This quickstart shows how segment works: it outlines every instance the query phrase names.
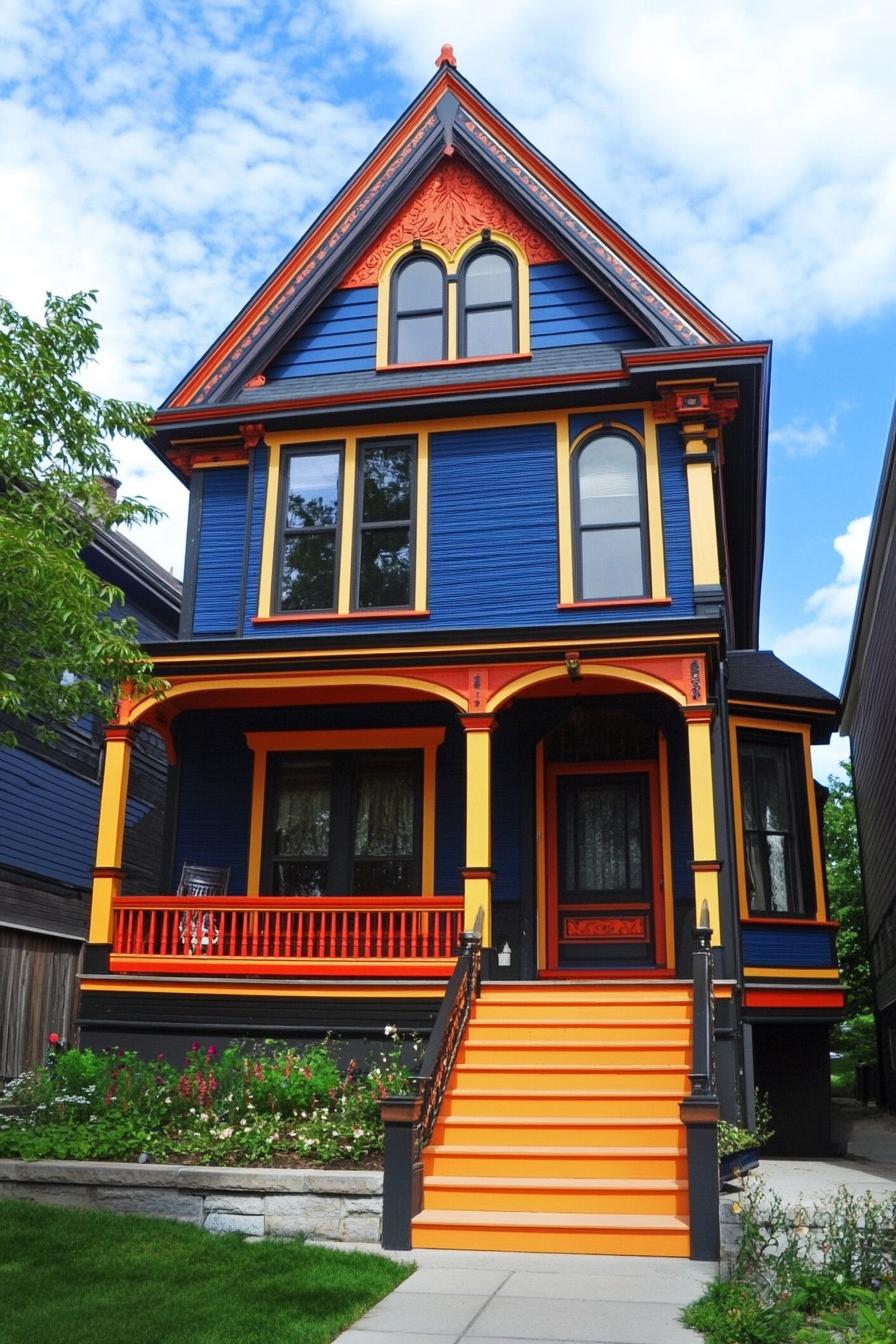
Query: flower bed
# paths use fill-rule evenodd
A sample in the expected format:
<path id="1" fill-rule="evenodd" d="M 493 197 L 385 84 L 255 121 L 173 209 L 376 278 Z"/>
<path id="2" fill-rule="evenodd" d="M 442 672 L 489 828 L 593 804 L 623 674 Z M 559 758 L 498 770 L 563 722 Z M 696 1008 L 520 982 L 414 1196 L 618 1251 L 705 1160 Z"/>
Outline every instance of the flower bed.
<path id="1" fill-rule="evenodd" d="M 234 1044 L 221 1052 L 194 1042 L 180 1070 L 160 1056 L 150 1063 L 133 1052 L 66 1051 L 51 1037 L 46 1063 L 13 1081 L 0 1097 L 0 1158 L 99 1160 L 251 1167 L 369 1167 L 378 1165 L 384 1139 L 378 1104 L 385 1095 L 406 1090 L 409 1074 L 401 1061 L 401 1043 L 391 1028 L 392 1043 L 379 1062 L 362 1074 L 353 1061 L 345 1072 L 340 1071 L 326 1043 L 300 1051 L 271 1042 L 255 1051 Z"/>

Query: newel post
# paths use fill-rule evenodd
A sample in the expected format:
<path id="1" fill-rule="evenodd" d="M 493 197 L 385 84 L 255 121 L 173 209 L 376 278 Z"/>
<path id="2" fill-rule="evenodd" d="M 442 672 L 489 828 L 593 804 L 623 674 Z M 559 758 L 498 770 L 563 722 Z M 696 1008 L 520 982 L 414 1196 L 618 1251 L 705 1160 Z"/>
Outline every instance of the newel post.
<path id="1" fill-rule="evenodd" d="M 680 1113 L 686 1132 L 691 1250 L 690 1258 L 695 1260 L 718 1261 L 720 1249 L 718 1137 L 719 1105 L 715 1086 L 711 935 L 708 905 L 703 901 L 699 924 L 695 931 L 695 947 L 693 955 L 693 1002 L 691 1092 L 681 1103 Z"/>
<path id="2" fill-rule="evenodd" d="M 384 1133 L 383 1215 L 382 1242 L 383 1249 L 398 1250 L 411 1250 L 411 1222 L 422 1206 L 422 1162 L 420 1156 L 419 1131 L 422 1101 L 418 1094 L 388 1098 L 381 1105 Z"/>

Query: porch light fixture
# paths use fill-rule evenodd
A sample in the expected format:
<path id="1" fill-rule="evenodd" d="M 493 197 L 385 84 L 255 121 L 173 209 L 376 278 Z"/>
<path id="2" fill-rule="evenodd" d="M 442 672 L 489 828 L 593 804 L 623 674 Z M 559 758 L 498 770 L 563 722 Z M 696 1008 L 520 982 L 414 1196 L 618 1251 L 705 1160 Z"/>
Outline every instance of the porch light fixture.
<path id="1" fill-rule="evenodd" d="M 565 664 L 566 670 L 571 679 L 578 680 L 581 676 L 580 658 L 578 652 L 568 652 L 565 656 Z"/>

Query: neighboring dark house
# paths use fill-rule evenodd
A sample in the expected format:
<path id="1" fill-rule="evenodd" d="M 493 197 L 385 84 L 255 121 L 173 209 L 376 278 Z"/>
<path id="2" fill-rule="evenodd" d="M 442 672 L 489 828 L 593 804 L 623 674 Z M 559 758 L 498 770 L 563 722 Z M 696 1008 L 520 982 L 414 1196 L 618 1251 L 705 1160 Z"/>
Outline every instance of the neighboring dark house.
<path id="1" fill-rule="evenodd" d="M 154 449 L 192 493 L 180 637 L 148 648 L 170 689 L 163 701 L 125 698 L 107 736 L 104 801 L 81 1003 L 84 1040 L 180 1055 L 192 1038 L 375 1039 L 392 1023 L 428 1033 L 443 1001 L 460 934 L 482 911 L 486 984 L 460 1074 L 453 1077 L 426 1174 L 459 1144 L 460 1208 L 424 1207 L 414 1244 L 622 1249 L 639 1252 L 689 1254 L 682 1104 L 687 1084 L 695 922 L 707 906 L 717 978 L 718 1082 L 723 1115 L 749 1119 L 754 1083 L 771 1095 L 781 1151 L 822 1151 L 828 1141 L 829 1027 L 844 1007 L 825 892 L 810 743 L 829 741 L 838 701 L 756 646 L 765 508 L 769 344 L 742 341 L 592 203 L 456 72 L 445 54 L 437 73 L 319 219 L 155 415 Z M 122 893 L 118 856 L 134 731 L 155 726 L 177 760 L 167 892 Z M 175 895 L 185 863 L 221 868 L 216 892 Z M 498 1160 L 523 1192 L 519 1205 L 488 1202 Z M 713 1169 L 702 1207 L 717 1221 L 718 1171 Z M 539 1205 L 543 1172 L 559 1179 Z"/>
<path id="2" fill-rule="evenodd" d="M 31 726 L 13 725 L 19 746 L 0 749 L 0 1077 L 13 1077 L 44 1054 L 48 1032 L 72 1040 L 79 968 L 86 935 L 104 748 L 104 725 L 92 716 L 65 724 L 52 744 L 41 743 Z M 120 588 L 126 598 L 120 613 L 136 619 L 142 640 L 170 639 L 178 629 L 181 584 L 124 535 L 101 531 L 84 553 L 84 560 L 97 575 Z M 164 746 L 157 734 L 149 730 L 136 738 L 133 792 L 128 804 L 124 845 L 125 882 L 131 891 L 159 887 L 167 768 Z"/>
<path id="3" fill-rule="evenodd" d="M 896 834 L 896 543 L 896 414 L 894 410 L 871 528 L 842 692 L 843 712 L 842 730 L 850 739 L 868 936 L 877 1015 L 882 1098 L 887 1107 L 896 1108 L 896 871 L 894 867 L 894 838 Z"/>

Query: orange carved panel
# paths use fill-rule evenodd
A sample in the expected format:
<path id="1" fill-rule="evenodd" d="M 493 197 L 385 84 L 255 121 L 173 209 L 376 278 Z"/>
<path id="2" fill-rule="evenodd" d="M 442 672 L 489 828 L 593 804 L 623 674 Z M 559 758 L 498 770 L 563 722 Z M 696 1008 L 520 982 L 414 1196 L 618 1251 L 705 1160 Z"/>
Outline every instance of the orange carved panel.
<path id="1" fill-rule="evenodd" d="M 341 287 L 357 287 L 377 284 L 384 260 L 400 246 L 416 239 L 437 244 L 452 254 L 460 243 L 481 229 L 486 228 L 507 234 L 523 249 L 530 264 L 562 260 L 561 255 L 471 168 L 455 159 L 442 163 L 417 190 L 402 210 L 379 235 L 374 244 L 343 281 Z"/>
<path id="2" fill-rule="evenodd" d="M 608 916 L 564 917 L 563 941 L 627 941 L 648 942 L 647 921 L 643 915 L 635 916 Z"/>

